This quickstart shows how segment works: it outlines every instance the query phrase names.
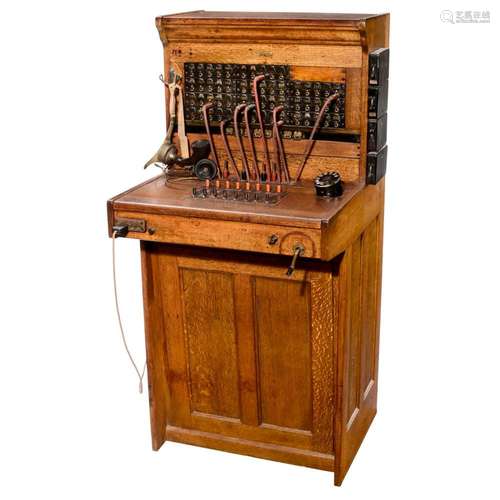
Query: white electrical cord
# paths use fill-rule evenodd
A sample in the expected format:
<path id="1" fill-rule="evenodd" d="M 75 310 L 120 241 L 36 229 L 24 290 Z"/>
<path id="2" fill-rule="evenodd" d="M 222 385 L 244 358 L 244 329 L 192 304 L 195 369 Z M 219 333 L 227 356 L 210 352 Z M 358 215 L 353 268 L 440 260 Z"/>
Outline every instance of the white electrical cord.
<path id="1" fill-rule="evenodd" d="M 115 242 L 117 233 L 117 231 L 113 231 L 112 238 L 112 249 L 113 277 L 114 291 L 116 310 L 118 321 L 122 339 L 124 346 L 132 365 L 136 372 L 139 379 L 139 393 L 142 394 L 143 390 L 143 378 L 145 373 L 146 367 L 146 361 L 141 373 L 138 368 L 129 349 L 126 339 L 124 331 L 119 307 L 117 287 L 116 272 Z"/>

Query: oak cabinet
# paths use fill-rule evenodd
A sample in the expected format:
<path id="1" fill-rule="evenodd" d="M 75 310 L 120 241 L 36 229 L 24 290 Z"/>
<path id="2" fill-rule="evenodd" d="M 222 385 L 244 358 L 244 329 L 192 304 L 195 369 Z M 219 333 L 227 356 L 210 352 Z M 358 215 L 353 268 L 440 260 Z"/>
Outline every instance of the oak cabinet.
<path id="1" fill-rule="evenodd" d="M 376 413 L 384 202 L 387 153 L 386 138 L 389 41 L 389 15 L 349 14 L 211 12 L 198 11 L 158 17 L 156 21 L 164 51 L 164 75 L 173 79 L 165 88 L 167 129 L 171 132 L 154 158 L 174 162 L 174 168 L 108 200 L 109 234 L 141 240 L 142 269 L 152 440 L 155 451 L 170 440 L 333 471 L 336 485 L 340 485 Z M 189 157 L 181 151 L 201 140 L 208 141 L 218 179 L 195 179 Z M 323 197 L 316 181 L 331 177 L 334 170 L 342 180 L 342 192 L 336 197 Z M 293 275 L 285 275 L 292 255 L 303 252 Z M 268 122 L 258 117 L 265 96 Z M 251 100 L 258 111 L 253 129 L 251 119 Z M 243 105 L 246 127 L 237 121 Z M 253 171 L 248 170 L 247 159 L 253 159 Z M 330 117 L 321 114 L 330 106 Z"/>
<path id="2" fill-rule="evenodd" d="M 143 268 L 153 444 L 156 449 L 167 439 L 201 445 L 330 470 L 342 466 L 337 457 L 348 465 L 375 412 L 378 307 L 380 218 L 376 218 L 346 252 L 329 262 L 306 259 L 291 277 L 284 275 L 288 257 L 147 242 L 141 242 Z"/>

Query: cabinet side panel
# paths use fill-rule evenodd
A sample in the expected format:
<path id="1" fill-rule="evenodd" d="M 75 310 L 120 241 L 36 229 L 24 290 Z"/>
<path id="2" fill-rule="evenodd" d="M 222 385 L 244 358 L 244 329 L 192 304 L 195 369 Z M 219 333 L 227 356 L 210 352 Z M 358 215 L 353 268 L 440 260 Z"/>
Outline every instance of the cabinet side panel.
<path id="1" fill-rule="evenodd" d="M 190 395 L 191 411 L 235 418 L 240 418 L 238 373 L 233 285 L 233 275 L 226 273 L 212 272 L 190 269 L 181 269 L 181 281 L 183 290 L 184 320 L 188 357 Z"/>
<path id="2" fill-rule="evenodd" d="M 256 318 L 258 346 L 259 385 L 261 418 L 262 423 L 283 427 L 311 431 L 312 427 L 310 319 L 310 283 L 277 279 L 255 278 L 254 284 L 255 308 L 258 313 Z"/>
<path id="3" fill-rule="evenodd" d="M 341 267 L 343 294 L 346 299 L 343 305 L 341 324 L 343 331 L 339 345 L 337 383 L 338 393 L 335 432 L 335 484 L 340 485 L 376 413 L 378 341 L 378 322 L 380 302 L 382 239 L 382 212 L 370 224 L 361 236 L 346 252 Z"/>
<path id="4" fill-rule="evenodd" d="M 350 323 L 349 328 L 350 334 L 346 337 L 345 344 L 345 351 L 347 368 L 344 382 L 347 389 L 347 410 L 344 423 L 349 430 L 359 411 L 359 396 L 360 390 L 359 386 L 360 366 L 359 351 L 361 343 L 361 300 L 362 290 L 361 286 L 362 282 L 362 253 L 363 235 L 353 243 L 351 250 L 351 271 L 350 294 Z"/>
<path id="5" fill-rule="evenodd" d="M 377 346 L 377 338 L 376 334 L 377 326 L 377 270 L 378 263 L 377 254 L 377 242 L 379 226 L 380 226 L 379 216 L 366 230 L 363 237 L 363 250 L 362 254 L 363 278 L 363 284 L 362 321 L 363 319 L 360 352 L 360 396 L 362 400 L 366 399 L 373 388 L 375 381 L 375 374 Z"/>

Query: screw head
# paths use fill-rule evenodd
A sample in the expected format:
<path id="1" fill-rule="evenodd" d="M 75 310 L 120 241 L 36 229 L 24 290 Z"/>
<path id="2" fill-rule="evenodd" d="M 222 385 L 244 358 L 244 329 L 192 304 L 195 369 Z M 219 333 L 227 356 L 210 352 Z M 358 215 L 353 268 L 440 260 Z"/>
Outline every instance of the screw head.
<path id="1" fill-rule="evenodd" d="M 275 245 L 278 241 L 279 237 L 275 234 L 271 234 L 268 239 L 268 243 L 271 245 Z"/>

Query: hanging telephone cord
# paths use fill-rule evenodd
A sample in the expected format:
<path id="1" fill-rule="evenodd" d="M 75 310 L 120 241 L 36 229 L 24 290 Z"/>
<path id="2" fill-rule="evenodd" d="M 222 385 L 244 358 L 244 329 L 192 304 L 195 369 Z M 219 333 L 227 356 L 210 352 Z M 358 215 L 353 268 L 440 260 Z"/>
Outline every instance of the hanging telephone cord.
<path id="1" fill-rule="evenodd" d="M 143 379 L 145 374 L 146 366 L 146 361 L 143 367 L 142 372 L 140 372 L 135 361 L 134 360 L 127 343 L 122 322 L 119 305 L 117 288 L 116 271 L 115 241 L 118 231 L 114 230 L 112 236 L 112 253 L 113 275 L 114 292 L 116 309 L 117 316 L 122 339 L 124 346 L 129 358 L 132 365 L 139 379 L 139 393 L 142 394 L 143 392 Z"/>

